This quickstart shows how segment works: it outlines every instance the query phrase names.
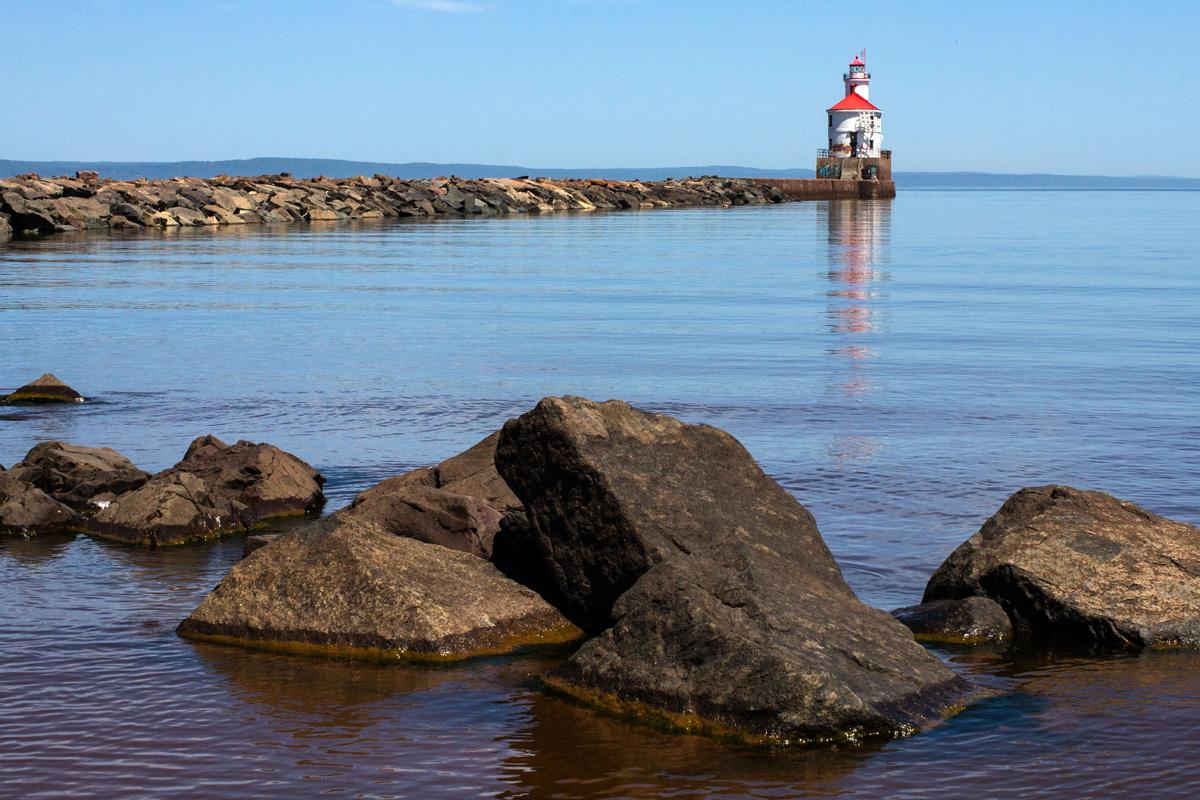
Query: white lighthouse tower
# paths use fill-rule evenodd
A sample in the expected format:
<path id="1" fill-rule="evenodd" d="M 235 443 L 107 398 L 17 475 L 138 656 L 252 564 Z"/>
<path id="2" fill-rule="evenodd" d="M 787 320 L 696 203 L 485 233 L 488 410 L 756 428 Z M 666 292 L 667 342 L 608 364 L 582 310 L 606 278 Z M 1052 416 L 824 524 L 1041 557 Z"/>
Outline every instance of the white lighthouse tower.
<path id="1" fill-rule="evenodd" d="M 828 109 L 828 156 L 832 158 L 859 158 L 878 159 L 884 157 L 882 146 L 882 111 L 868 100 L 870 75 L 866 70 L 865 49 L 850 62 L 848 71 L 843 76 L 845 91 L 844 97 Z"/>

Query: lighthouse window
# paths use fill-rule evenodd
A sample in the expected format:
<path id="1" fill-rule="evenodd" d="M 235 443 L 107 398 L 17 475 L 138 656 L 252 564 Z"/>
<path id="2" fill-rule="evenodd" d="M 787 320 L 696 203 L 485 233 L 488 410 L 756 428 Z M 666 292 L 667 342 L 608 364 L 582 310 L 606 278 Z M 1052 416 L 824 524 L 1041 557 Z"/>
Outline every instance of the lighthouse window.
<path id="1" fill-rule="evenodd" d="M 832 127 L 832 115 L 828 115 L 828 119 L 829 121 L 828 123 L 829 127 Z"/>

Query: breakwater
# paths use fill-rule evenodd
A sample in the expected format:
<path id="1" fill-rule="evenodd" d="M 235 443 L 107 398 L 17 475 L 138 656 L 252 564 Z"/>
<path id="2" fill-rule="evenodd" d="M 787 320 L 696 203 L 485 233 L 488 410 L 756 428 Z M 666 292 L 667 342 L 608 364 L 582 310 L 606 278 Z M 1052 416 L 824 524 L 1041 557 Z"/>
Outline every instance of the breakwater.
<path id="1" fill-rule="evenodd" d="M 554 180 L 539 178 L 403 180 L 382 175 L 337 179 L 296 179 L 287 174 L 257 176 L 124 181 L 102 179 L 94 173 L 78 173 L 73 177 L 46 178 L 31 174 L 0 180 L 0 242 L 18 236 L 43 236 L 61 232 L 106 229 L 130 230 L 180 227 L 336 221 L 409 217 L 476 216 L 550 212 L 753 205 L 773 204 L 798 199 L 830 199 L 888 195 L 864 193 L 859 181 L 803 180 L 779 181 L 707 177 L 660 181 Z"/>

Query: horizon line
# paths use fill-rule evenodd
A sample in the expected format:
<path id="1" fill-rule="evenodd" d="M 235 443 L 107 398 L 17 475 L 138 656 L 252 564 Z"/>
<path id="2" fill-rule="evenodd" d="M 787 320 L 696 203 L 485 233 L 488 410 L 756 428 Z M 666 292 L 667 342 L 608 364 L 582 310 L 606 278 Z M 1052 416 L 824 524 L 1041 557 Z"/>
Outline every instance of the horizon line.
<path id="1" fill-rule="evenodd" d="M 328 162 L 379 166 L 464 167 L 477 167 L 528 172 L 533 176 L 540 170 L 559 172 L 649 171 L 715 169 L 749 170 L 764 172 L 781 172 L 814 171 L 812 167 L 763 167 L 734 164 L 695 164 L 656 166 L 558 167 L 531 167 L 519 164 L 503 164 L 465 161 L 461 162 L 419 161 L 379 161 L 366 159 L 332 158 L 305 156 L 254 156 L 245 158 L 149 160 L 53 159 L 0 158 L 0 164 L 151 166 L 163 167 L 178 164 L 214 164 L 265 161 Z M 923 175 L 1016 177 L 1089 178 L 1123 180 L 1167 180 L 1200 181 L 1200 176 L 1145 174 L 1121 175 L 1085 173 L 1027 172 L 997 172 L 982 170 L 953 170 L 904 169 L 896 170 L 896 174 Z"/>

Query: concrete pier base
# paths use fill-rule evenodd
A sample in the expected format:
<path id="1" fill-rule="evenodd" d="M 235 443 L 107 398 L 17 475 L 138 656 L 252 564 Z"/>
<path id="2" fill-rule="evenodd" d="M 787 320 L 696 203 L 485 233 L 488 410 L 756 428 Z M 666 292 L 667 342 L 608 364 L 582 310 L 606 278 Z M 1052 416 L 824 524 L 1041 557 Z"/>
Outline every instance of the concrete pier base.
<path id="1" fill-rule="evenodd" d="M 855 180 L 815 178 L 811 179 L 761 179 L 752 179 L 753 182 L 774 187 L 792 200 L 853 199 L 892 198 L 896 195 L 895 181 L 889 180 Z"/>

